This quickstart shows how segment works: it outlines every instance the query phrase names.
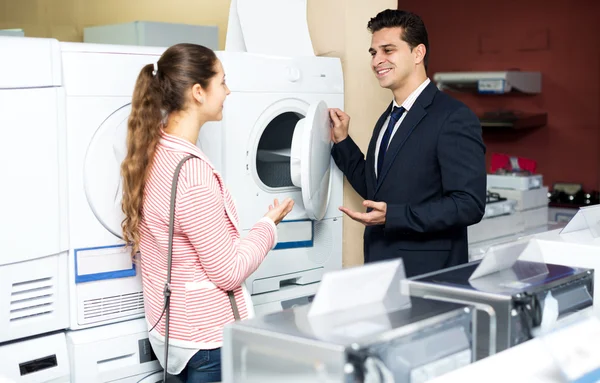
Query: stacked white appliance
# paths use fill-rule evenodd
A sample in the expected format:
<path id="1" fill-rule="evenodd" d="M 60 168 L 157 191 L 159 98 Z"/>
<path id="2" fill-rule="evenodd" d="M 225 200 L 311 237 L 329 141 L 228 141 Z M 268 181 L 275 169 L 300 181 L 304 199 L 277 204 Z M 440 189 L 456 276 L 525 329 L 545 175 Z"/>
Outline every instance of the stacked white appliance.
<path id="1" fill-rule="evenodd" d="M 165 49 L 158 48 L 73 43 L 61 43 L 61 49 L 66 98 L 66 115 L 69 213 L 69 268 L 71 328 L 78 329 L 138 318 L 144 316 L 140 269 L 132 261 L 129 249 L 122 240 L 121 223 L 124 217 L 121 208 L 121 188 L 120 165 L 126 154 L 127 123 L 135 81 L 142 67 L 157 60 Z"/>
<path id="2" fill-rule="evenodd" d="M 495 175 L 489 174 L 487 178 L 488 196 L 493 195 L 497 196 L 506 203 L 510 203 L 511 209 L 505 209 L 504 214 L 498 214 L 485 217 L 477 224 L 468 227 L 469 249 L 470 260 L 476 260 L 481 258 L 490 246 L 501 243 L 511 242 L 521 237 L 548 230 L 548 187 L 543 185 L 543 175 L 522 176 L 516 175 Z M 499 203 L 491 203 L 486 206 L 486 212 L 491 208 Z"/>
<path id="3" fill-rule="evenodd" d="M 328 108 L 344 108 L 342 65 L 338 58 L 314 57 L 284 57 L 225 51 L 216 53 L 222 62 L 231 93 L 225 101 L 223 121 L 206 124 L 201 130 L 198 145 L 207 155 L 222 175 L 236 203 L 240 218 L 240 227 L 243 236 L 264 215 L 275 197 L 281 201 L 289 196 L 295 200 L 294 210 L 278 225 L 278 243 L 258 269 L 245 281 L 252 298 L 257 316 L 301 304 L 309 303 L 316 292 L 323 273 L 342 268 L 342 215 L 338 208 L 343 202 L 343 175 L 331 159 L 331 150 Z"/>
<path id="4" fill-rule="evenodd" d="M 20 37 L 0 37 L 0 93 L 2 141 L 0 176 L 4 184 L 0 191 L 0 246 L 2 253 L 0 260 L 0 371 L 0 377 L 16 382 L 70 382 L 70 367 L 63 330 L 69 326 L 69 302 L 67 264 L 68 250 L 68 213 L 66 186 L 66 136 L 64 94 L 59 42 L 51 39 L 35 39 Z"/>
<path id="5" fill-rule="evenodd" d="M 5 356 L 0 375 L 19 381 L 95 381 L 81 372 L 98 370 L 96 381 L 133 381 L 160 371 L 159 363 L 148 352 L 144 330 L 142 286 L 139 272 L 121 238 L 120 178 L 119 169 L 125 154 L 126 125 L 135 81 L 142 66 L 157 61 L 164 49 L 59 42 L 52 39 L 1 38 L 0 49 L 10 60 L 3 60 L 0 81 L 0 96 L 7 111 L 0 118 L 5 129 L 3 163 L 0 175 L 16 187 L 2 189 L 3 212 L 1 244 L 8 255 L 0 260 L 0 281 L 5 298 L 0 305 L 0 355 Z M 342 202 L 342 175 L 330 158 L 328 107 L 343 108 L 343 82 L 340 59 L 320 57 L 286 58 L 241 53 L 217 52 L 225 67 L 231 92 L 222 122 L 208 124 L 201 132 L 199 143 L 220 170 L 237 201 L 243 234 L 264 214 L 274 198 L 294 197 L 297 206 L 278 227 L 278 245 L 246 283 L 259 315 L 310 301 L 324 272 L 341 268 L 342 218 L 337 208 Z"/>
<path id="6" fill-rule="evenodd" d="M 61 43 L 52 39 L 1 38 L 0 51 L 11 60 L 4 60 L 0 80 L 0 97 L 7 108 L 0 121 L 5 130 L 6 145 L 0 157 L 7 166 L 1 168 L 0 175 L 16 187 L 2 189 L 3 215 L 0 243 L 9 255 L 0 261 L 0 282 L 5 299 L 0 302 L 0 357 L 0 376 L 19 382 L 95 382 L 137 382 L 161 372 L 160 365 L 150 350 L 144 316 L 141 277 L 120 237 L 121 210 L 119 165 L 125 154 L 126 123 L 135 81 L 142 66 L 157 60 L 164 49 Z"/>
<path id="7" fill-rule="evenodd" d="M 143 66 L 158 60 L 165 48 L 73 43 L 60 43 L 65 91 L 69 217 L 69 260 L 70 326 L 66 334 L 67 345 L 71 362 L 71 374 L 74 382 L 136 382 L 162 369 L 150 348 L 145 320 L 140 267 L 132 261 L 129 247 L 122 240 L 121 222 L 124 218 L 121 207 L 122 186 L 120 172 L 120 165 L 126 154 L 127 121 L 131 110 L 131 100 L 136 80 Z"/>

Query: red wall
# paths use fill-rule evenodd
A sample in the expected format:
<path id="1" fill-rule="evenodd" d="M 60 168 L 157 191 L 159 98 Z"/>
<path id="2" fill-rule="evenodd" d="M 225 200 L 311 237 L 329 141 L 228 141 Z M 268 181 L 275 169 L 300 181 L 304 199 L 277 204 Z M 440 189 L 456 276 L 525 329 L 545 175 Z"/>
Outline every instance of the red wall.
<path id="1" fill-rule="evenodd" d="M 600 185 L 600 36 L 600 1 L 591 0 L 565 1 L 531 0 L 524 1 L 504 0 L 463 0 L 459 1 L 437 0 L 399 1 L 399 8 L 413 11 L 422 17 L 428 29 L 430 44 L 429 76 L 442 71 L 490 71 L 517 68 L 524 71 L 540 71 L 542 75 L 542 94 L 533 96 L 513 95 L 490 96 L 451 93 L 457 98 L 463 101 L 476 112 L 499 109 L 516 109 L 529 112 L 548 112 L 548 126 L 529 131 L 509 132 L 491 132 L 484 129 L 484 139 L 488 149 L 488 166 L 492 151 L 527 157 L 538 161 L 538 172 L 544 175 L 544 183 L 551 187 L 552 183 L 562 181 L 583 183 L 586 190 L 598 189 Z"/>

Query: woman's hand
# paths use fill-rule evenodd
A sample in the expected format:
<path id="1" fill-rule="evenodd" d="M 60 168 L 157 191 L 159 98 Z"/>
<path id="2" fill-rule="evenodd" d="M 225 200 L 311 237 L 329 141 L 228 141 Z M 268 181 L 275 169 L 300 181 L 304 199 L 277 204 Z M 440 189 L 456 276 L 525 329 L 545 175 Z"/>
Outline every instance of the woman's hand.
<path id="1" fill-rule="evenodd" d="M 280 223 L 283 219 L 292 209 L 294 205 L 294 201 L 288 197 L 281 203 L 279 203 L 278 199 L 274 199 L 274 204 L 269 206 L 269 210 L 265 216 L 271 218 L 276 225 Z"/>

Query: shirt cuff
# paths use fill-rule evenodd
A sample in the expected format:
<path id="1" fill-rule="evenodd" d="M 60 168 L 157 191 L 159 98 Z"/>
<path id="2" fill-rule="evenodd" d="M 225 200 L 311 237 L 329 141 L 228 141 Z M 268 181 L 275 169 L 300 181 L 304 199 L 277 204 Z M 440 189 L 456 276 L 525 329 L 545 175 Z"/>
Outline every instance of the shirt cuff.
<path id="1" fill-rule="evenodd" d="M 272 227 L 273 231 L 273 244 L 271 248 L 272 249 L 274 249 L 276 246 L 278 241 L 277 228 L 274 222 L 271 218 L 267 217 L 264 217 L 260 219 L 259 222 L 264 222 L 268 224 Z"/>

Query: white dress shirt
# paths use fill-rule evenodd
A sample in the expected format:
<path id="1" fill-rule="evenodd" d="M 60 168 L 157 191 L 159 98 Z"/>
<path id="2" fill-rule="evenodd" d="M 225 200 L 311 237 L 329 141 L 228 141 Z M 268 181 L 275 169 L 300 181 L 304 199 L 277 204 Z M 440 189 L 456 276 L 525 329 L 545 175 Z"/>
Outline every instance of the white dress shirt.
<path id="1" fill-rule="evenodd" d="M 421 85 L 410 94 L 402 104 L 402 107 L 406 110 L 394 127 L 389 140 L 388 147 L 400 125 L 418 97 L 430 82 L 428 77 Z M 374 160 L 375 168 L 375 175 L 378 176 L 377 171 L 378 158 L 379 154 L 379 150 L 383 136 L 385 132 L 391 116 L 391 110 L 389 115 L 386 119 L 380 132 L 377 141 L 375 151 L 375 162 Z M 393 103 L 393 107 L 400 107 L 397 103 L 394 98 Z"/>

